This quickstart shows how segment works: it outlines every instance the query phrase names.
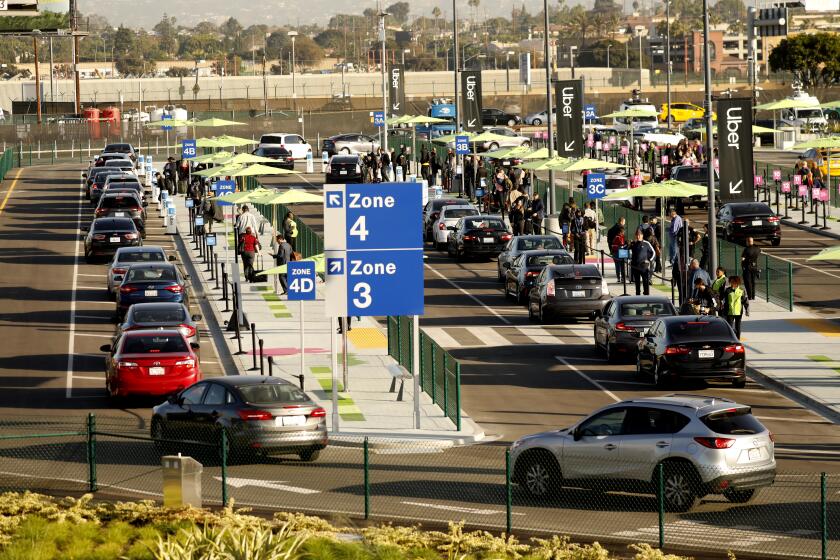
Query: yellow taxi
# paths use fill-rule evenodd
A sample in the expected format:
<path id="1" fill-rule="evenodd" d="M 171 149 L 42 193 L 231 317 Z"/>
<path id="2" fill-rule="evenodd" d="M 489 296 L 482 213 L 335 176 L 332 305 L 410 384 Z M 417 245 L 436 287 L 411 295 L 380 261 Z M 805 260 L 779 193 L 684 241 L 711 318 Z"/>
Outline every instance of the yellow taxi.
<path id="1" fill-rule="evenodd" d="M 704 117 L 704 111 L 703 107 L 690 103 L 671 103 L 671 118 L 673 122 L 684 122 L 690 119 Z M 668 104 L 666 103 L 661 105 L 661 110 L 659 116 L 660 121 L 665 122 L 668 114 Z M 713 111 L 713 119 L 716 119 L 716 115 Z"/>
<path id="2" fill-rule="evenodd" d="M 816 149 L 812 148 L 804 152 L 801 156 L 807 161 L 815 161 L 824 177 L 828 174 L 828 162 L 829 150 L 825 149 Z M 840 177 L 840 149 L 831 149 L 831 177 Z"/>

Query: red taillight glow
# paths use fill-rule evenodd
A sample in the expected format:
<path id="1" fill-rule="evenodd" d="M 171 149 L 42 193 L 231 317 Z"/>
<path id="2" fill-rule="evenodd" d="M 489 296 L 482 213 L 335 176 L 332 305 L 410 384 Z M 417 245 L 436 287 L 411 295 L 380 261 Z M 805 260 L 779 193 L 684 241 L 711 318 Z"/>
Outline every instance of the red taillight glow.
<path id="1" fill-rule="evenodd" d="M 776 216 L 772 216 L 767 218 L 768 222 L 774 223 L 778 223 L 780 220 L 780 218 Z"/>
<path id="2" fill-rule="evenodd" d="M 462 238 L 466 241 L 473 241 L 477 239 L 476 236 L 470 235 L 466 235 Z"/>
<path id="3" fill-rule="evenodd" d="M 101 241 L 106 239 L 106 236 L 102 234 L 94 234 L 93 237 L 94 240 Z"/>
<path id="4" fill-rule="evenodd" d="M 775 443 L 775 436 L 772 432 L 768 432 L 768 436 L 771 441 L 771 442 Z"/>
<path id="5" fill-rule="evenodd" d="M 439 223 L 439 230 L 445 230 L 446 228 L 446 227 L 445 223 Z"/>
<path id="6" fill-rule="evenodd" d="M 109 210 L 106 208 L 97 208 L 95 212 L 96 215 L 98 216 L 103 214 Z"/>
<path id="7" fill-rule="evenodd" d="M 734 219 L 732 223 L 737 224 L 744 224 L 745 222 L 745 220 L 739 219 Z"/>
<path id="8" fill-rule="evenodd" d="M 667 355 L 685 355 L 690 353 L 690 348 L 683 346 L 667 346 L 665 353 Z"/>
<path id="9" fill-rule="evenodd" d="M 190 325 L 182 324 L 178 328 L 181 333 L 187 338 L 193 337 L 196 333 L 196 329 Z"/>
<path id="10" fill-rule="evenodd" d="M 175 363 L 176 366 L 185 366 L 191 368 L 195 367 L 195 362 L 192 358 L 188 358 L 190 359 L 181 360 Z"/>
<path id="11" fill-rule="evenodd" d="M 621 331 L 626 331 L 633 332 L 636 330 L 634 327 L 626 325 L 626 323 L 622 322 L 620 322 L 615 325 L 615 329 Z"/>
<path id="12" fill-rule="evenodd" d="M 183 291 L 183 287 L 179 285 L 171 285 L 173 286 L 168 286 L 164 289 L 173 293 L 182 293 Z"/>
<path id="13" fill-rule="evenodd" d="M 539 275 L 539 272 L 537 271 L 528 271 L 524 274 L 526 278 L 531 277 L 535 277 Z"/>
<path id="14" fill-rule="evenodd" d="M 262 410 L 239 410 L 238 415 L 242 421 L 264 421 L 273 419 L 274 417 L 270 412 Z"/>
<path id="15" fill-rule="evenodd" d="M 505 233 L 507 234 L 501 234 L 500 239 L 503 241 L 508 241 L 513 237 L 511 236 L 513 235 Z"/>
<path id="16" fill-rule="evenodd" d="M 324 408 L 318 408 L 314 409 L 309 416 L 313 418 L 319 418 L 324 417 L 326 416 L 326 412 Z"/>
<path id="17" fill-rule="evenodd" d="M 130 293 L 135 292 L 139 290 L 137 287 L 129 285 L 124 285 L 126 286 L 120 286 L 120 292 L 123 293 Z"/>
<path id="18" fill-rule="evenodd" d="M 120 360 L 116 366 L 120 369 L 137 368 L 138 364 L 134 362 L 121 361 Z"/>
<path id="19" fill-rule="evenodd" d="M 124 275 L 127 271 L 127 269 L 123 268 L 115 268 L 112 270 L 113 274 L 120 275 Z"/>
<path id="20" fill-rule="evenodd" d="M 744 346 L 740 344 L 735 344 L 724 347 L 724 352 L 734 353 L 739 354 L 744 354 L 745 352 Z"/>
<path id="21" fill-rule="evenodd" d="M 555 290 L 555 286 L 553 282 L 549 282 L 546 287 L 546 295 L 550 297 L 556 296 L 555 295 L 556 291 Z"/>
<path id="22" fill-rule="evenodd" d="M 131 240 L 140 238 L 138 237 L 140 236 L 136 233 L 126 233 L 128 234 L 124 234 L 125 239 Z"/>
<path id="23" fill-rule="evenodd" d="M 694 440 L 705 447 L 712 449 L 728 449 L 734 445 L 735 440 L 731 438 L 696 437 L 695 436 Z"/>

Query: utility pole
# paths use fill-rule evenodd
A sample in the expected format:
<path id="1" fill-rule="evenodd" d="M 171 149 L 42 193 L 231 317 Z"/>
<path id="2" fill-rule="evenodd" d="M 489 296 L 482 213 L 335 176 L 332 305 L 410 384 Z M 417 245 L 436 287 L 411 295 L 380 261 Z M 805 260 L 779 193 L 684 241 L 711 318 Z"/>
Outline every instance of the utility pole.
<path id="1" fill-rule="evenodd" d="M 642 46 L 642 35 L 640 30 L 639 33 L 639 90 L 641 91 L 643 87 L 643 62 L 642 57 L 643 53 Z"/>
<path id="2" fill-rule="evenodd" d="M 78 17 L 77 0 L 69 0 L 69 8 L 72 40 L 71 47 L 72 69 L 74 77 L 74 87 L 75 91 L 74 108 L 74 113 L 80 116 L 81 108 L 80 83 L 80 76 L 78 67 L 79 43 L 79 36 L 77 35 L 78 27 Z"/>
<path id="3" fill-rule="evenodd" d="M 54 77 L 53 48 L 53 44 L 52 35 L 49 38 L 49 59 L 50 81 L 50 102 L 54 104 L 55 100 Z"/>
<path id="4" fill-rule="evenodd" d="M 380 147 L 385 151 L 389 152 L 388 147 L 387 127 L 388 109 L 387 83 L 386 60 L 386 34 L 385 19 L 388 13 L 383 11 L 379 15 L 380 19 L 379 36 L 382 51 L 381 58 L 382 92 L 383 113 L 382 140 Z M 403 63 L 404 61 L 404 53 L 403 55 Z M 404 65 L 402 70 L 404 73 Z"/>
<path id="5" fill-rule="evenodd" d="M 710 57 L 709 36 L 710 32 L 708 0 L 703 0 L 703 25 L 704 43 L 703 47 L 704 55 L 704 80 L 705 92 L 704 105 L 706 125 L 706 143 L 708 187 L 709 270 L 716 270 L 718 263 L 716 233 L 715 189 L 712 106 L 712 90 Z"/>
<path id="6" fill-rule="evenodd" d="M 666 59 L 666 101 L 667 105 L 666 118 L 666 125 L 669 129 L 671 125 L 671 63 L 670 40 L 670 10 L 671 0 L 665 0 L 666 10 L 666 51 L 665 55 Z"/>
<path id="7" fill-rule="evenodd" d="M 461 107 L 459 102 L 460 96 L 459 87 L 459 60 L 458 51 L 459 47 L 458 36 L 457 9 L 456 0 L 452 0 L 453 14 L 453 58 L 454 80 L 454 99 L 456 111 L 455 128 L 455 133 L 458 134 L 461 132 L 461 121 L 462 123 Z M 462 164 L 463 156 L 456 154 L 456 168 L 453 174 L 453 180 L 458 181 L 457 169 Z M 458 193 L 462 192 L 462 187 L 459 182 Z"/>
<path id="8" fill-rule="evenodd" d="M 39 125 L 42 123 L 42 110 L 41 103 L 42 105 L 41 86 L 39 64 L 39 52 L 38 45 L 40 37 L 33 35 L 34 62 L 35 72 L 36 103 L 37 121 Z"/>
<path id="9" fill-rule="evenodd" d="M 547 131 L 548 135 L 547 142 L 549 160 L 554 157 L 554 134 L 552 102 L 552 96 L 551 63 L 549 39 L 549 27 L 548 0 L 544 0 L 544 61 L 546 80 L 546 111 Z M 546 202 L 547 213 L 553 213 L 555 209 L 554 191 L 555 189 L 555 178 L 554 171 L 549 168 L 548 178 L 549 184 L 546 198 L 548 199 Z"/>
<path id="10" fill-rule="evenodd" d="M 262 60 L 262 76 L 263 86 L 264 108 L 264 114 L 268 115 L 267 89 L 266 72 L 266 57 L 264 52 Z"/>

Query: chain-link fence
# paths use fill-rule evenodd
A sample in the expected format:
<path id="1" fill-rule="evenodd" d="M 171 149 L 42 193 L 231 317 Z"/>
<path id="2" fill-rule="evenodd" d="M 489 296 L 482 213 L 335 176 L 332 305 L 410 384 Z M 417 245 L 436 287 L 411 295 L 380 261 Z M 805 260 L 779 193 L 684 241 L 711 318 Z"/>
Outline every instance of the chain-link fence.
<path id="1" fill-rule="evenodd" d="M 166 420 L 91 415 L 87 417 L 17 418 L 2 421 L 0 487 L 6 490 L 32 490 L 58 495 L 91 492 L 104 499 L 163 499 L 164 457 L 181 454 L 200 462 L 200 493 L 206 505 L 232 502 L 240 506 L 402 522 L 431 522 L 464 521 L 472 527 L 503 530 L 509 534 L 563 534 L 615 543 L 648 543 L 686 552 L 744 553 L 751 557 L 840 558 L 840 477 L 817 472 L 778 472 L 766 452 L 746 448 L 732 461 L 699 461 L 709 453 L 680 457 L 658 443 L 673 436 L 660 434 L 639 435 L 640 441 L 611 441 L 609 436 L 586 437 L 534 446 L 527 443 L 511 448 L 495 444 L 449 448 L 422 441 L 361 441 L 328 446 L 315 454 L 291 447 L 276 455 L 246 440 L 235 424 L 221 428 L 215 421 L 172 417 Z M 656 442 L 656 454 L 640 440 Z"/>
<path id="2" fill-rule="evenodd" d="M 9 170 L 15 167 L 14 162 L 14 152 L 10 149 L 5 149 L 0 156 L 0 182 L 4 179 Z"/>

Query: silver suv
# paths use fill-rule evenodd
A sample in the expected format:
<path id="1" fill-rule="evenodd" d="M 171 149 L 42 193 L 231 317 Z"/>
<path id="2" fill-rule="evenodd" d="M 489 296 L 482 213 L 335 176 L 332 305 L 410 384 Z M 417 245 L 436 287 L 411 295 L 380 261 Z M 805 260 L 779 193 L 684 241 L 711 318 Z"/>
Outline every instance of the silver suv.
<path id="1" fill-rule="evenodd" d="M 626 400 L 601 409 L 570 428 L 526 436 L 514 442 L 511 448 L 512 479 L 536 499 L 557 494 L 563 486 L 586 487 L 601 490 L 637 491 L 658 493 L 661 478 L 665 507 L 671 511 L 689 511 L 698 499 L 708 494 L 723 494 L 730 502 L 743 503 L 752 499 L 759 488 L 773 484 L 776 472 L 773 435 L 753 416 L 749 407 L 724 398 L 700 395 L 672 394 L 666 396 Z"/>

